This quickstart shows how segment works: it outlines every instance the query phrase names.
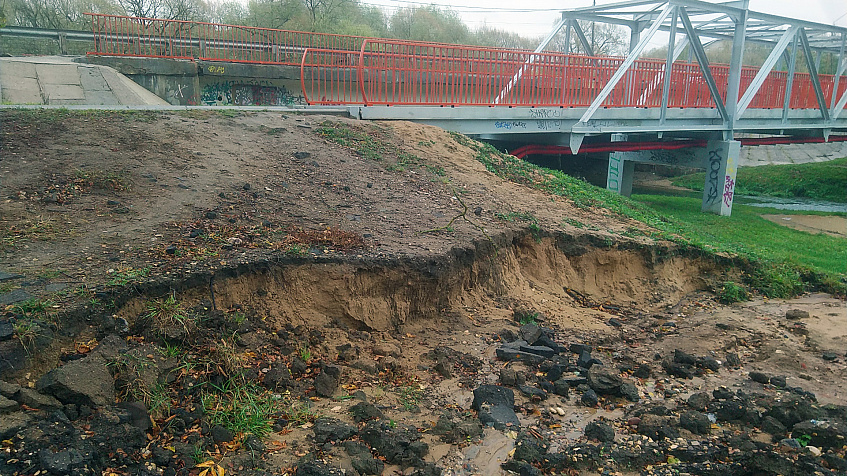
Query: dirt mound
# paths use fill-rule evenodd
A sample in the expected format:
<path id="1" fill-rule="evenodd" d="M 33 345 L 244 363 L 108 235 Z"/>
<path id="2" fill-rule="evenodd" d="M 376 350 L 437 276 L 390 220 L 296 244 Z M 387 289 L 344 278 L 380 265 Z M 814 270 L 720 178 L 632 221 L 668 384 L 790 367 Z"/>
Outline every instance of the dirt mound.
<path id="1" fill-rule="evenodd" d="M 1 474 L 214 474 L 225 468 L 228 474 L 496 474 L 503 471 L 585 474 L 607 468 L 656 474 L 755 471 L 834 474 L 845 470 L 844 448 L 828 442 L 845 437 L 843 332 L 843 302 L 821 294 L 799 300 L 720 305 L 707 290 L 733 271 L 730 261 L 650 240 L 640 224 L 496 177 L 478 159 L 475 143 L 436 128 L 408 123 L 367 123 L 333 117 L 270 113 L 73 113 L 55 111 L 2 111 L 0 296 L 6 311 L 0 322 L 0 436 L 4 441 Z"/>

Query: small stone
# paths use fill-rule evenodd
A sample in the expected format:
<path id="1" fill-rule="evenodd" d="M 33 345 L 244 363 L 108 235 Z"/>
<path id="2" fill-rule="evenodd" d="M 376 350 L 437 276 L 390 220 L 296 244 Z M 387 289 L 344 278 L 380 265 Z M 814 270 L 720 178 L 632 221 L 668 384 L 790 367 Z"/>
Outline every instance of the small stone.
<path id="1" fill-rule="evenodd" d="M 698 411 L 705 411 L 711 401 L 711 397 L 707 393 L 703 392 L 699 392 L 693 394 L 688 398 L 687 403 L 690 407 Z"/>
<path id="2" fill-rule="evenodd" d="M 571 352 L 575 354 L 581 354 L 581 353 L 586 351 L 590 353 L 592 350 L 591 346 L 590 346 L 586 344 L 578 343 L 574 343 L 569 346 L 570 353 Z"/>
<path id="3" fill-rule="evenodd" d="M 338 367 L 328 365 L 321 374 L 316 377 L 314 382 L 316 393 L 322 397 L 331 397 L 337 388 L 339 384 L 338 376 L 340 376 L 340 372 L 334 372 L 334 369 L 338 369 Z"/>
<path id="4" fill-rule="evenodd" d="M 215 219 L 218 217 L 218 213 L 214 211 L 209 211 L 205 213 L 205 217 L 208 219 Z"/>
<path id="5" fill-rule="evenodd" d="M 17 384 L 7 382 L 0 380 L 0 395 L 12 399 L 14 399 L 15 394 L 21 389 L 21 386 Z"/>
<path id="6" fill-rule="evenodd" d="M 584 433 L 587 438 L 593 439 L 602 442 L 610 442 L 614 440 L 615 432 L 611 426 L 603 422 L 593 421 L 585 427 Z"/>
<path id="7" fill-rule="evenodd" d="M 761 372 L 752 371 L 749 373 L 749 377 L 752 381 L 763 384 L 766 384 L 770 383 L 770 377 L 765 374 Z"/>
<path id="8" fill-rule="evenodd" d="M 9 340 L 13 337 L 15 332 L 13 324 L 8 320 L 2 320 L 0 323 L 0 342 L 4 341 Z"/>
<path id="9" fill-rule="evenodd" d="M 233 441 L 234 437 L 233 433 L 228 429 L 220 425 L 215 425 L 211 430 L 211 435 L 213 439 L 216 443 L 223 443 Z"/>
<path id="10" fill-rule="evenodd" d="M 785 388 L 787 385 L 786 377 L 782 376 L 773 376 L 769 378 L 769 383 L 774 386 L 778 388 Z"/>
<path id="11" fill-rule="evenodd" d="M 822 355 L 823 360 L 829 361 L 833 361 L 837 359 L 838 355 L 834 352 L 824 352 Z"/>
<path id="12" fill-rule="evenodd" d="M 362 401 L 352 406 L 349 410 L 354 420 L 358 423 L 371 420 L 384 418 L 384 414 L 374 405 L 365 401 Z"/>
<path id="13" fill-rule="evenodd" d="M 355 435 L 358 432 L 356 427 L 345 423 L 337 419 L 331 418 L 317 418 L 314 423 L 315 442 L 321 444 L 321 443 L 341 441 L 345 440 Z"/>
<path id="14" fill-rule="evenodd" d="M 737 368 L 741 366 L 741 361 L 736 353 L 727 353 L 724 361 L 724 365 L 729 368 Z"/>
<path id="15" fill-rule="evenodd" d="M 577 366 L 588 369 L 595 363 L 591 355 L 590 351 L 584 349 L 579 355 L 577 362 Z"/>
<path id="16" fill-rule="evenodd" d="M 166 254 L 170 255 L 174 255 L 175 254 L 177 250 L 176 246 L 168 246 L 165 250 Z"/>
<path id="17" fill-rule="evenodd" d="M 500 371 L 500 384 L 504 386 L 511 387 L 516 386 L 517 377 L 515 369 L 510 368 L 502 368 Z"/>
<path id="18" fill-rule="evenodd" d="M 806 446 L 806 451 L 810 453 L 814 456 L 817 457 L 821 456 L 822 452 L 820 448 L 814 446 L 808 445 L 810 446 Z"/>
<path id="19" fill-rule="evenodd" d="M 13 437 L 18 432 L 24 429 L 29 424 L 32 419 L 31 416 L 22 412 L 15 412 L 1 417 L 0 420 L 0 439 L 7 439 Z"/>
<path id="20" fill-rule="evenodd" d="M 522 361 L 531 364 L 539 364 L 545 361 L 545 357 L 527 352 L 523 352 L 518 350 L 500 347 L 495 350 L 495 354 L 498 359 L 505 361 Z"/>
<path id="21" fill-rule="evenodd" d="M 529 323 L 521 326 L 519 331 L 521 338 L 525 341 L 530 345 L 532 345 L 542 336 L 542 331 L 538 325 Z"/>
<path id="22" fill-rule="evenodd" d="M 5 414 L 10 413 L 16 411 L 20 408 L 20 405 L 15 401 L 0 395 L 0 414 Z"/>
<path id="23" fill-rule="evenodd" d="M 810 316 L 808 312 L 803 310 L 793 309 L 786 311 L 785 315 L 786 319 L 792 320 L 803 319 L 809 318 Z"/>
<path id="24" fill-rule="evenodd" d="M 596 392 L 589 388 L 586 392 L 584 392 L 581 398 L 581 402 L 584 406 L 591 407 L 595 407 L 599 402 L 599 398 Z"/>
<path id="25" fill-rule="evenodd" d="M 547 394 L 545 391 L 535 387 L 527 385 L 523 385 L 518 388 L 523 394 L 532 400 L 546 400 Z"/>
<path id="26" fill-rule="evenodd" d="M 652 370 L 650 366 L 646 364 L 642 364 L 637 367 L 633 372 L 633 376 L 640 379 L 645 379 L 649 378 L 652 374 Z"/>
<path id="27" fill-rule="evenodd" d="M 677 348 L 674 352 L 673 362 L 675 363 L 687 365 L 694 365 L 697 363 L 697 359 L 695 356 L 678 349 Z"/>
<path id="28" fill-rule="evenodd" d="M 557 395 L 564 397 L 568 397 L 570 387 L 568 383 L 565 379 L 559 379 L 554 382 L 554 388 L 553 392 Z"/>
<path id="29" fill-rule="evenodd" d="M 311 153 L 310 152 L 302 151 L 297 151 L 292 155 L 299 160 L 304 160 L 310 157 Z"/>
<path id="30" fill-rule="evenodd" d="M 779 441 L 781 447 L 791 450 L 800 450 L 802 447 L 798 440 L 791 438 L 786 438 Z"/>
<path id="31" fill-rule="evenodd" d="M 680 426 L 692 432 L 692 433 L 700 435 L 709 433 L 711 429 L 711 422 L 705 414 L 697 411 L 689 411 L 680 415 Z"/>
<path id="32" fill-rule="evenodd" d="M 733 398 L 733 394 L 731 390 L 724 386 L 721 386 L 713 390 L 713 397 L 718 400 L 728 400 Z"/>
<path id="33" fill-rule="evenodd" d="M 51 411 L 56 410 L 60 410 L 64 407 L 57 399 L 51 396 L 42 394 L 32 389 L 23 387 L 16 395 L 15 399 L 22 404 L 34 408 Z"/>
<path id="34" fill-rule="evenodd" d="M 620 395 L 624 397 L 631 402 L 638 402 L 640 399 L 640 395 L 638 390 L 636 386 L 629 382 L 625 382 L 621 384 L 619 391 Z"/>

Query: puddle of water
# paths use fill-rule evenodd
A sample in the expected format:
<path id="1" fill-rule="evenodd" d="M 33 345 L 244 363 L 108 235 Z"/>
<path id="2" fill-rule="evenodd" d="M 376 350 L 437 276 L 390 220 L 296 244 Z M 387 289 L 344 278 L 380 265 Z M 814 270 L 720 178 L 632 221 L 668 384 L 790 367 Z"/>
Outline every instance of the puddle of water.
<path id="1" fill-rule="evenodd" d="M 755 207 L 770 208 L 783 210 L 806 211 L 813 211 L 837 213 L 838 212 L 847 213 L 847 204 L 799 198 L 758 197 L 748 196 L 736 196 L 737 203 Z"/>

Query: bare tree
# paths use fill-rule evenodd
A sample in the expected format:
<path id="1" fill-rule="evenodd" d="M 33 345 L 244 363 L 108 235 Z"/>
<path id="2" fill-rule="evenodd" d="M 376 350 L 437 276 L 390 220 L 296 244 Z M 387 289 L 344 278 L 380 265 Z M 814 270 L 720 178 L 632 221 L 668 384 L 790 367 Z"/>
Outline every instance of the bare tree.
<path id="1" fill-rule="evenodd" d="M 596 23 L 579 21 L 579 25 L 585 33 L 594 54 L 598 56 L 624 56 L 627 52 L 627 48 L 629 36 L 625 29 L 616 25 L 604 23 Z M 582 54 L 586 54 L 586 50 L 572 31 L 570 37 L 570 49 L 565 43 L 567 38 L 564 27 L 554 38 L 548 46 L 546 50 Z"/>

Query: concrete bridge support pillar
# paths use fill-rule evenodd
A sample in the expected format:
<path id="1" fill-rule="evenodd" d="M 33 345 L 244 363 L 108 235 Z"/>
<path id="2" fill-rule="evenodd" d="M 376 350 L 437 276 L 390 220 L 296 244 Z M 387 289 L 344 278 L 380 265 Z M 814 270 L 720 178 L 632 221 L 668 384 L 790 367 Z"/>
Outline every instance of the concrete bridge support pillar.
<path id="1" fill-rule="evenodd" d="M 609 162 L 607 174 L 607 189 L 622 195 L 629 197 L 632 192 L 632 187 L 635 163 L 634 162 L 625 160 L 626 153 L 615 152 L 609 154 Z M 612 142 L 618 142 L 625 141 L 628 137 L 624 134 L 612 134 L 611 138 Z"/>
<path id="2" fill-rule="evenodd" d="M 738 162 L 740 151 L 740 142 L 733 140 L 728 141 L 711 141 L 707 142 L 705 164 L 706 174 L 701 211 L 717 214 L 723 216 L 731 216 Z"/>

